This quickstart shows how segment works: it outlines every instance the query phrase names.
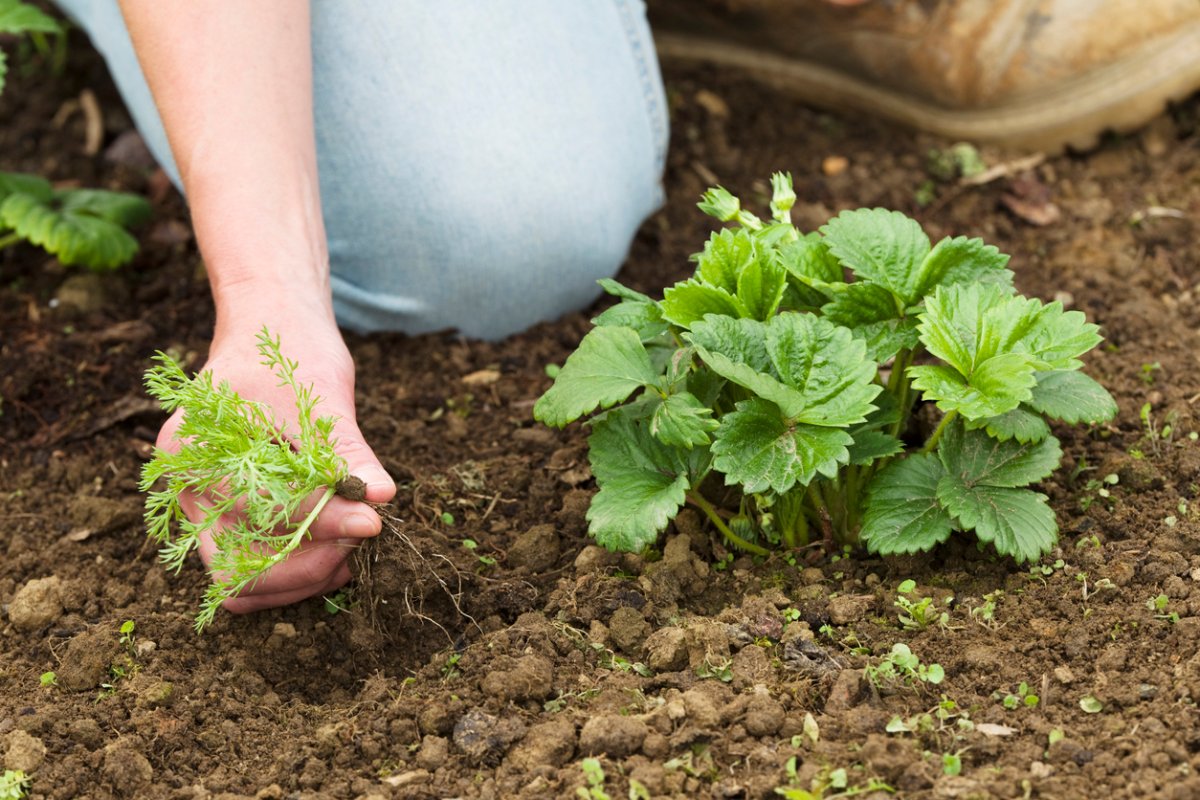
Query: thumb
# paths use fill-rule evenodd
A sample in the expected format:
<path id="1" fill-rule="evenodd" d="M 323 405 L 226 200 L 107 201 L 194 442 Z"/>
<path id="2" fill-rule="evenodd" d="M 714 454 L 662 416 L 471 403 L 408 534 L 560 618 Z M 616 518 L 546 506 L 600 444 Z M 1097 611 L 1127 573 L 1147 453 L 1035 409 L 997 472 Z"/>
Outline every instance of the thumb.
<path id="1" fill-rule="evenodd" d="M 390 501 L 396 493 L 396 485 L 367 443 L 355 421 L 351 418 L 342 417 L 335 426 L 336 451 L 346 462 L 349 474 L 358 478 L 366 484 L 366 501 L 373 503 L 384 503 Z"/>

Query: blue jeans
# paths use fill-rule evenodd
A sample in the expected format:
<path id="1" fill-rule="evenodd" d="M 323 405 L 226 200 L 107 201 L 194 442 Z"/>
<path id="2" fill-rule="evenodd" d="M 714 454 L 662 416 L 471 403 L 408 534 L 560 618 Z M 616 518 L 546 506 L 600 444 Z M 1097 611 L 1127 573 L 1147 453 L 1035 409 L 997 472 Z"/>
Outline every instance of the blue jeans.
<path id="1" fill-rule="evenodd" d="M 641 0 L 553 0 L 421 2 L 394 0 L 313 0 L 314 110 L 322 202 L 329 244 L 335 310 L 341 325 L 357 331 L 394 330 L 417 333 L 454 327 L 469 336 L 496 339 L 586 305 L 598 295 L 596 279 L 613 275 L 623 262 L 636 229 L 659 205 L 668 123 L 663 88 Z M 149 148 L 178 185 L 178 176 L 161 122 L 130 43 L 116 0 L 58 0 L 59 5 L 86 31 L 104 58 Z"/>

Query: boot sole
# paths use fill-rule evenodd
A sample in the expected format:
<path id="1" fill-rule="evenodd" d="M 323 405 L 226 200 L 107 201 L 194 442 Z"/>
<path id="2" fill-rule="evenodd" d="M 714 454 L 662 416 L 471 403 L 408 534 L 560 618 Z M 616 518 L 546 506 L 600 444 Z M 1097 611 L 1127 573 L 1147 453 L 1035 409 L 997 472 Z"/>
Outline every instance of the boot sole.
<path id="1" fill-rule="evenodd" d="M 891 91 L 821 65 L 696 36 L 668 33 L 655 34 L 656 49 L 662 62 L 705 62 L 741 70 L 767 84 L 815 105 L 838 110 L 864 111 L 948 138 L 1039 150 L 1054 153 L 1068 147 L 1078 150 L 1093 148 L 1104 131 L 1126 132 L 1141 126 L 1162 112 L 1168 102 L 1181 101 L 1200 87 L 1200 21 L 1174 31 L 1168 40 L 1156 39 L 1122 59 L 1048 90 L 985 108 L 955 110 Z"/>

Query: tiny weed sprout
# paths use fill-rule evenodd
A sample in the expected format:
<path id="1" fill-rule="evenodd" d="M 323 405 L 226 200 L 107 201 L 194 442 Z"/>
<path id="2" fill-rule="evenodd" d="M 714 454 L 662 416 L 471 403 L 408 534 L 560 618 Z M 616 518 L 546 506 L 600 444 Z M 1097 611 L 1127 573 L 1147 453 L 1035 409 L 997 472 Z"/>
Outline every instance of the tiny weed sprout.
<path id="1" fill-rule="evenodd" d="M 189 378 L 174 359 L 160 351 L 145 378 L 147 390 L 168 413 L 182 408 L 184 415 L 176 434 L 178 452 L 157 449 L 142 471 L 140 490 L 147 493 L 145 512 L 148 535 L 161 545 L 160 559 L 176 573 L 199 544 L 201 531 L 211 531 L 216 548 L 210 564 L 213 581 L 203 599 L 195 626 L 198 633 L 212 621 L 221 603 L 255 584 L 268 570 L 288 557 L 308 536 L 311 525 L 348 475 L 345 462 L 334 450 L 334 418 L 314 416 L 319 399 L 295 378 L 297 363 L 284 357 L 278 340 L 265 329 L 257 337 L 262 363 L 294 394 L 298 426 L 285 430 L 267 405 L 240 397 L 225 381 L 217 385 L 207 371 Z M 194 522 L 186 516 L 179 500 L 187 492 L 196 496 L 202 517 Z M 311 496 L 315 501 L 305 513 L 300 508 Z"/>
<path id="2" fill-rule="evenodd" d="M 582 800 L 611 800 L 611 796 L 604 790 L 606 775 L 601 762 L 594 757 L 584 758 L 580 765 L 587 787 L 578 787 L 575 795 Z"/>
<path id="3" fill-rule="evenodd" d="M 0 800 L 21 800 L 26 797 L 32 783 L 24 771 L 5 769 L 0 776 Z"/>
<path id="4" fill-rule="evenodd" d="M 41 247 L 65 265 L 81 265 L 98 272 L 111 270 L 129 262 L 138 251 L 138 242 L 127 230 L 144 223 L 150 216 L 150 204 L 144 199 L 132 194 L 91 189 L 56 189 L 48 181 L 35 175 L 0 172 L 0 249 L 24 241 Z"/>
<path id="5" fill-rule="evenodd" d="M 906 630 L 920 630 L 935 622 L 943 629 L 949 629 L 949 613 L 938 609 L 933 598 L 928 596 L 915 599 L 916 585 L 915 581 L 909 579 L 902 582 L 897 588 L 897 597 L 893 604 L 898 610 L 898 620 Z M 954 599 L 950 596 L 945 602 L 949 604 Z"/>
<path id="6" fill-rule="evenodd" d="M 705 194 L 700 209 L 735 226 L 713 234 L 695 259 L 696 273 L 654 299 L 607 279 L 600 285 L 621 301 L 602 313 L 534 406 L 534 418 L 557 428 L 590 416 L 589 457 L 598 488 L 587 514 L 591 534 L 603 547 L 636 552 L 652 545 L 685 503 L 698 508 L 732 547 L 758 556 L 823 540 L 830 551 L 857 544 L 882 555 L 927 552 L 961 530 L 1019 562 L 1035 562 L 1055 545 L 1059 528 L 1046 496 L 1028 488 L 1055 470 L 1063 453 L 1046 420 L 1094 424 L 1112 419 L 1117 405 L 1105 389 L 1080 371 L 1080 357 L 1102 341 L 1083 313 L 1015 294 L 1007 256 L 978 239 L 947 238 L 933 245 L 915 220 L 879 208 L 843 212 L 814 233 L 801 233 L 789 221 L 794 194 L 787 174 L 772 178 L 771 221 L 761 220 L 720 187 Z M 919 402 L 942 412 L 934 430 L 923 433 L 912 420 Z"/>
<path id="7" fill-rule="evenodd" d="M 899 685 L 914 687 L 919 683 L 940 684 L 944 678 L 944 668 L 939 664 L 923 664 L 905 643 L 895 643 L 891 650 L 878 664 L 868 665 L 864 670 L 864 676 L 876 689 L 889 688 Z"/>

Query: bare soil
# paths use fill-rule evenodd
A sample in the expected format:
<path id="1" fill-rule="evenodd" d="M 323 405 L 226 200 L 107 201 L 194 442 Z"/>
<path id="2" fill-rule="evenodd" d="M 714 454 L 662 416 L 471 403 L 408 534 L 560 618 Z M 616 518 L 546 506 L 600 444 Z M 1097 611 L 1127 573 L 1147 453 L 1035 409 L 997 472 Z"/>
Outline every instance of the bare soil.
<path id="1" fill-rule="evenodd" d="M 67 269 L 28 246 L 0 251 L 0 636 L 0 759 L 32 774 L 32 798 L 566 798 L 585 785 L 581 759 L 599 755 L 609 796 L 624 798 L 638 784 L 653 798 L 774 798 L 777 786 L 808 788 L 843 768 L 850 788 L 881 780 L 903 798 L 1190 798 L 1200 796 L 1200 536 L 1198 423 L 1200 294 L 1200 101 L 1186 103 L 1136 135 L 1107 141 L 1094 152 L 1050 158 L 975 187 L 931 176 L 928 154 L 950 144 L 859 118 L 828 117 L 735 76 L 703 71 L 668 71 L 673 133 L 665 209 L 644 225 L 620 279 L 648 293 L 681 278 L 711 226 L 692 203 L 715 180 L 745 197 L 765 202 L 770 171 L 791 170 L 800 196 L 795 216 L 809 230 L 843 208 L 883 205 L 916 216 L 932 235 L 977 234 L 1011 254 L 1020 290 L 1085 311 L 1108 338 L 1086 366 L 1119 399 L 1120 418 L 1099 429 L 1057 429 L 1066 453 L 1062 470 L 1045 486 L 1063 526 L 1059 549 L 1032 571 L 956 540 L 927 557 L 884 559 L 816 552 L 715 566 L 707 530 L 687 511 L 663 540 L 660 558 L 608 554 L 588 544 L 584 512 L 593 488 L 582 430 L 548 431 L 531 422 L 531 404 L 548 385 L 543 366 L 562 361 L 588 327 L 593 308 L 493 345 L 447 335 L 350 337 L 359 372 L 360 423 L 400 485 L 394 529 L 361 555 L 358 581 L 345 596 L 244 617 L 222 615 L 204 636 L 192 633 L 192 614 L 206 577 L 198 566 L 166 576 L 143 532 L 136 478 L 162 420 L 138 385 L 150 354 L 160 347 L 202 364 L 213 312 L 181 198 L 130 152 L 104 154 L 131 129 L 97 57 L 76 40 L 66 75 L 14 72 L 0 106 L 0 169 L 36 171 L 54 179 L 148 193 L 157 211 L 133 266 L 100 277 Z M 872 685 L 864 673 L 899 641 L 946 672 L 943 684 Z M 897 584 L 909 577 L 948 612 L 947 624 L 905 630 L 893 604 Z M 70 106 L 86 88 L 100 99 L 103 149 L 84 154 L 86 115 Z M 1038 704 L 1004 707 L 1023 682 Z M 984 151 L 991 166 L 1030 154 Z M 952 700 L 954 717 L 921 716 Z M 961 757 L 961 774 L 946 774 L 945 755 Z M 132 641 L 119 641 L 123 621 L 136 622 Z M 1169 599 L 1161 613 L 1146 603 L 1162 593 Z"/>

